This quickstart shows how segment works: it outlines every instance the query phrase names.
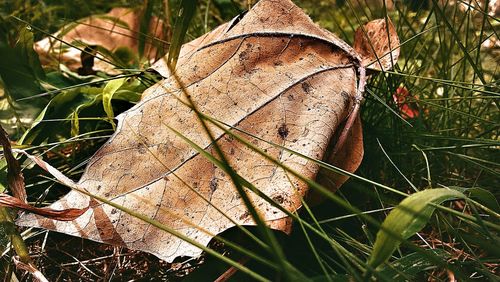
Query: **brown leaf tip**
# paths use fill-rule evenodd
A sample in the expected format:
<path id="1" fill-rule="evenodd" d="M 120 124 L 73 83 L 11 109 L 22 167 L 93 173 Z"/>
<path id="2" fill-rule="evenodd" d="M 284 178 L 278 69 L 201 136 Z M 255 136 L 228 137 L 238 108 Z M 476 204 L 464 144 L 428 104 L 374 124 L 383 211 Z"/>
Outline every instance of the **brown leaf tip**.
<path id="1" fill-rule="evenodd" d="M 379 19 L 371 21 L 356 30 L 355 37 L 354 48 L 360 56 L 362 60 L 362 65 L 368 68 L 376 70 L 390 70 L 397 61 L 400 52 L 399 48 L 400 42 L 394 26 L 389 18 L 386 19 Z"/>

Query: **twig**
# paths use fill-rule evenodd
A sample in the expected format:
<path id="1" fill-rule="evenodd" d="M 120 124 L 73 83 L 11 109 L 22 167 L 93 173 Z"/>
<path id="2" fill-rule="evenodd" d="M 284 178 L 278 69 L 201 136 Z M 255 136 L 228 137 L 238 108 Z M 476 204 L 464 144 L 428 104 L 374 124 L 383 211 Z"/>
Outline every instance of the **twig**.
<path id="1" fill-rule="evenodd" d="M 238 270 L 238 269 L 233 266 L 231 266 L 231 267 L 217 278 L 214 282 L 224 282 L 231 278 Z M 238 261 L 239 264 L 243 265 L 249 261 L 249 257 L 245 257 Z"/>
<path id="2" fill-rule="evenodd" d="M 17 256 L 14 256 L 13 259 L 15 264 L 17 268 L 24 270 L 28 272 L 32 275 L 34 279 L 39 281 L 42 282 L 48 282 L 47 278 L 37 269 L 30 263 L 26 264 L 27 263 L 24 263 L 17 258 Z"/>

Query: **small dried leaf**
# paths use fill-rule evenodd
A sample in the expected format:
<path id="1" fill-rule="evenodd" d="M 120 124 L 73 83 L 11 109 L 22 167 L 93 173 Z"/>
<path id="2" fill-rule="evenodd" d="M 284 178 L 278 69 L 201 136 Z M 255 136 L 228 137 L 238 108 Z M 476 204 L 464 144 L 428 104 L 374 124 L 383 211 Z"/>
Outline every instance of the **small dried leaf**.
<path id="1" fill-rule="evenodd" d="M 80 42 L 88 46 L 99 46 L 110 51 L 114 51 L 121 47 L 127 47 L 138 53 L 140 23 L 142 14 L 141 10 L 134 10 L 126 8 L 115 8 L 105 15 L 97 16 L 92 16 L 80 21 L 79 24 L 67 26 L 54 34 L 54 36 L 67 43 Z M 88 72 L 89 70 L 88 66 L 89 60 L 82 61 L 81 57 L 92 59 L 90 56 L 83 55 L 81 51 L 58 41 L 50 37 L 44 39 L 35 43 L 35 50 L 40 56 L 43 65 L 50 62 L 54 59 L 63 63 L 68 66 L 71 70 L 75 71 L 80 68 Z M 150 32 L 147 40 L 145 57 L 152 61 L 156 61 L 158 54 L 163 54 L 164 44 L 154 38 L 163 38 L 162 21 L 155 17 L 150 20 Z M 93 63 L 93 70 L 113 73 L 114 66 L 97 59 Z"/>
<path id="2" fill-rule="evenodd" d="M 399 48 L 400 42 L 394 26 L 389 18 L 386 19 L 380 19 L 371 21 L 356 30 L 355 37 L 354 48 L 359 54 L 362 60 L 362 64 L 367 68 L 374 70 L 391 70 L 399 57 L 400 50 Z"/>

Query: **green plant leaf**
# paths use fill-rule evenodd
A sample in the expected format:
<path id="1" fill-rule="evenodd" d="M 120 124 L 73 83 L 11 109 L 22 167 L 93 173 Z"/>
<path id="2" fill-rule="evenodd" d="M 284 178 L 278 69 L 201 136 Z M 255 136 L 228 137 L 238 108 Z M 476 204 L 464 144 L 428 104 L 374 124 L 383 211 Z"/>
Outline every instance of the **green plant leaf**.
<path id="1" fill-rule="evenodd" d="M 390 279 L 390 281 L 416 281 L 416 275 L 424 271 L 437 267 L 434 262 L 430 261 L 428 258 L 429 255 L 436 255 L 444 259 L 445 259 L 451 256 L 445 251 L 441 249 L 434 249 L 432 250 L 425 250 L 423 251 L 430 254 L 426 255 L 425 253 L 412 253 L 400 258 L 395 261 L 389 266 L 383 268 L 380 272 L 381 275 Z"/>
<path id="2" fill-rule="evenodd" d="M 19 141 L 19 144 L 40 144 L 46 141 L 57 141 L 56 136 L 64 136 L 69 138 L 68 131 L 65 130 L 65 124 L 71 124 L 71 137 L 84 132 L 92 131 L 101 126 L 96 121 L 106 120 L 107 112 L 104 112 L 103 102 L 104 88 L 109 87 L 106 91 L 113 90 L 109 92 L 109 104 L 113 100 L 119 100 L 132 103 L 139 101 L 142 93 L 147 86 L 138 79 L 129 77 L 123 78 L 123 82 L 115 82 L 115 84 L 121 84 L 117 90 L 109 89 L 117 87 L 109 84 L 100 87 L 84 86 L 64 87 L 67 89 L 54 96 L 34 121 L 29 129 Z M 122 80 L 113 78 L 111 82 Z M 110 113 L 114 113 L 112 107 Z M 111 103 L 106 106 L 111 107 Z"/>
<path id="3" fill-rule="evenodd" d="M 45 78 L 45 74 L 42 68 L 37 54 L 33 49 L 33 35 L 30 28 L 25 26 L 20 29 L 14 45 L 8 41 L 7 35 L 0 32 L 0 60 L 3 64 L 0 64 L 0 76 L 4 83 L 5 88 L 11 97 L 15 100 L 37 94 L 43 89 L 39 82 Z"/>
<path id="4" fill-rule="evenodd" d="M 102 99 L 104 111 L 106 112 L 107 116 L 112 124 L 115 129 L 115 125 L 113 121 L 114 117 L 114 114 L 113 109 L 111 104 L 111 100 L 112 100 L 114 95 L 119 88 L 126 82 L 126 78 L 119 78 L 121 79 L 112 80 L 107 83 L 103 90 L 103 95 Z"/>
<path id="5" fill-rule="evenodd" d="M 33 49 L 33 35 L 29 27 L 24 26 L 19 29 L 15 37 L 11 37 L 4 26 L 8 23 L 0 18 L 0 79 L 4 94 L 0 96 L 0 105 L 2 109 L 0 117 L 0 122 L 4 124 L 10 135 L 22 134 L 25 128 L 29 127 L 29 123 L 39 114 L 47 102 L 44 98 L 32 100 L 28 102 L 22 102 L 16 101 L 22 98 L 30 97 L 43 91 L 41 81 L 45 79 L 45 75 L 42 69 L 37 55 Z M 21 124 L 20 131 L 11 129 L 18 128 Z"/>
<path id="6" fill-rule="evenodd" d="M 174 69 L 176 65 L 182 44 L 184 43 L 184 39 L 188 28 L 191 21 L 195 13 L 198 1 L 196 0 L 182 0 L 179 8 L 179 12 L 174 25 L 172 38 L 169 50 L 167 63 Z"/>
<path id="7" fill-rule="evenodd" d="M 435 209 L 434 204 L 440 204 L 445 201 L 459 198 L 462 199 L 467 198 L 464 194 L 458 191 L 445 188 L 428 189 L 413 194 L 406 198 L 393 210 L 389 214 L 382 224 L 380 229 L 377 234 L 373 249 L 368 262 L 371 267 L 375 268 L 389 259 L 392 254 L 403 240 L 407 239 L 423 228 L 427 224 Z"/>
<path id="8" fill-rule="evenodd" d="M 487 190 L 482 188 L 474 187 L 476 188 L 467 188 L 463 189 L 463 188 L 459 190 L 466 194 L 470 198 L 474 199 L 488 208 L 498 213 L 500 213 L 500 206 L 494 194 Z M 452 187 L 455 188 L 457 187 Z"/>
<path id="9" fill-rule="evenodd" d="M 58 119 L 71 121 L 73 118 L 73 112 L 92 106 L 101 101 L 102 95 L 102 88 L 90 87 L 81 87 L 74 89 L 65 91 L 60 93 L 54 97 L 35 120 L 31 128 L 27 131 L 19 142 L 22 144 L 41 144 L 45 141 L 50 140 L 57 140 L 56 136 L 64 135 L 65 131 L 60 125 L 55 126 L 53 123 L 44 122 L 47 120 L 54 120 Z"/>

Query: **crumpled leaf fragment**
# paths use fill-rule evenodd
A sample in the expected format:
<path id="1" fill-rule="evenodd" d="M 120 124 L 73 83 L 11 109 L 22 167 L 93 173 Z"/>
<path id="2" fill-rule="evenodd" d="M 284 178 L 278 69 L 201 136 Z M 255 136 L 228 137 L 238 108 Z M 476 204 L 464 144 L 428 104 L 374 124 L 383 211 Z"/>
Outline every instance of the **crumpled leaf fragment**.
<path id="1" fill-rule="evenodd" d="M 91 49 L 87 51 L 83 57 L 88 59 L 97 47 L 113 52 L 120 52 L 121 48 L 127 47 L 137 54 L 139 46 L 140 24 L 143 11 L 126 8 L 114 8 L 108 13 L 104 15 L 90 17 L 64 27 L 53 35 L 35 43 L 34 47 L 36 51 L 40 56 L 41 64 L 48 64 L 52 61 L 60 62 L 64 64 L 73 71 L 80 69 L 86 73 L 92 70 L 97 71 L 102 71 L 108 73 L 115 73 L 114 66 L 104 61 L 97 59 L 93 61 L 93 68 L 89 69 L 90 60 L 86 65 L 82 65 L 82 51 L 72 47 L 62 42 L 79 45 L 84 44 L 83 49 L 90 46 Z M 163 21 L 153 16 L 149 24 L 149 32 L 146 43 L 144 56 L 152 62 L 156 61 L 166 50 L 165 43 L 158 39 L 163 38 Z M 102 58 L 101 54 L 97 56 Z"/>
<path id="2" fill-rule="evenodd" d="M 49 208 L 37 208 L 26 203 L 15 197 L 8 195 L 4 193 L 0 193 L 0 206 L 9 207 L 19 209 L 26 211 L 55 220 L 64 221 L 71 221 L 76 219 L 80 216 L 87 211 L 88 207 L 80 209 L 75 209 L 71 208 L 60 210 L 56 210 Z"/>
<path id="3" fill-rule="evenodd" d="M 318 172 L 318 165 L 271 143 L 277 144 L 314 159 L 335 159 L 326 152 L 336 130 L 349 114 L 359 81 L 357 75 L 363 66 L 360 58 L 354 49 L 334 35 L 314 24 L 304 12 L 290 1 L 261 0 L 245 16 L 220 27 L 182 48 L 176 71 L 181 83 L 165 67 L 164 62 L 157 63 L 158 69 L 166 78 L 146 91 L 141 102 L 118 117 L 117 131 L 105 145 L 91 158 L 81 179 L 75 184 L 59 172 L 34 158 L 43 167 L 59 180 L 67 185 L 107 199 L 128 209 L 141 211 L 145 215 L 205 245 L 217 234 L 236 225 L 254 225 L 253 221 L 228 175 L 181 138 L 178 133 L 211 154 L 217 157 L 212 143 L 186 99 L 186 92 L 202 113 L 227 125 L 229 130 L 247 138 L 251 144 L 305 177 L 314 178 Z M 101 242 L 147 251 L 169 262 L 179 256 L 195 256 L 200 254 L 200 249 L 149 224 L 108 205 L 91 203 L 96 201 L 74 190 L 50 206 L 54 209 L 91 207 L 81 216 L 72 222 L 60 222 L 27 213 L 16 222 L 20 225 L 40 227 Z M 286 209 L 293 212 L 301 207 L 302 198 L 307 192 L 308 186 L 219 128 L 209 124 L 209 129 L 234 170 L 243 178 Z M 287 231 L 290 220 L 284 213 L 252 192 L 247 191 L 257 212 L 274 228 Z M 362 156 L 362 140 L 359 134 L 360 125 L 359 118 L 354 124 L 356 140 L 349 150 Z M 338 166 L 354 171 L 359 164 L 359 156 L 353 162 L 344 156 Z M 179 84 L 187 86 L 183 90 Z"/>
<path id="4" fill-rule="evenodd" d="M 358 52 L 362 59 L 362 64 L 368 68 L 379 71 L 392 69 L 398 59 L 400 51 L 399 46 L 400 43 L 394 26 L 389 18 L 370 21 L 356 30 L 355 37 L 354 49 Z"/>

